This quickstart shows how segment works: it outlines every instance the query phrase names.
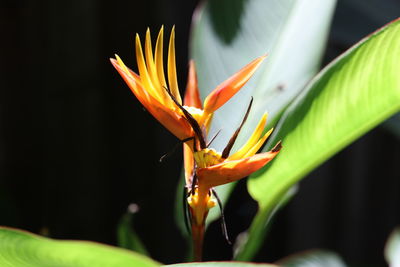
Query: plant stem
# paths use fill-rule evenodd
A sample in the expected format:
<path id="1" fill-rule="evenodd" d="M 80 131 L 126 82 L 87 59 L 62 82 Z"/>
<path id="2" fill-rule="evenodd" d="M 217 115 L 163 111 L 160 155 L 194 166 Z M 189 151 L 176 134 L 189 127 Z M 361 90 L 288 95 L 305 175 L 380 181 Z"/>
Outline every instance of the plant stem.
<path id="1" fill-rule="evenodd" d="M 202 256 L 203 244 L 205 228 L 204 222 L 202 225 L 198 225 L 194 223 L 192 225 L 192 233 L 193 247 L 193 251 L 194 261 L 202 261 Z"/>

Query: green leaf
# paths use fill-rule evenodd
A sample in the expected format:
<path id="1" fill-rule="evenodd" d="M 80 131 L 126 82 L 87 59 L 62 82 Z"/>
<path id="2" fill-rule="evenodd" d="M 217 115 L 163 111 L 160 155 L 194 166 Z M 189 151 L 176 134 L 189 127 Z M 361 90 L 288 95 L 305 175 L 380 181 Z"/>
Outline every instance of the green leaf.
<path id="1" fill-rule="evenodd" d="M 175 266 L 177 267 L 182 266 L 201 267 L 249 267 L 278 267 L 277 265 L 269 264 L 261 264 L 257 263 L 257 264 L 242 262 L 204 262 L 202 263 L 187 263 L 181 264 L 163 265 L 166 266 Z"/>
<path id="2" fill-rule="evenodd" d="M 400 266 L 400 228 L 398 228 L 391 234 L 385 248 L 385 258 L 387 262 L 388 262 L 390 267 L 396 267 Z"/>
<path id="3" fill-rule="evenodd" d="M 246 260 L 252 257 L 262 242 L 265 222 L 283 194 L 294 184 L 316 167 L 344 147 L 387 118 L 400 110 L 400 21 L 397 20 L 369 36 L 341 56 L 329 65 L 318 75 L 313 80 L 296 100 L 290 106 L 283 116 L 282 121 L 279 125 L 276 134 L 268 145 L 274 144 L 278 140 L 282 140 L 283 148 L 279 155 L 265 168 L 254 175 L 248 182 L 248 188 L 251 195 L 259 202 L 260 208 L 250 228 L 249 238 L 247 243 L 239 254 L 237 259 Z"/>
<path id="4" fill-rule="evenodd" d="M 91 267 L 120 267 L 122 266 L 127 267 L 131 266 L 150 267 L 161 266 L 152 260 L 141 255 L 126 250 L 91 242 L 83 241 L 61 241 L 45 238 L 26 232 L 19 230 L 0 227 L 0 266 L 9 267 Z"/>
<path id="5" fill-rule="evenodd" d="M 288 257 L 278 261 L 276 264 L 283 267 L 322 267 L 320 266 L 327 267 L 343 267 L 347 266 L 339 256 L 332 252 L 321 250 L 314 250 L 292 255 Z"/>
<path id="6" fill-rule="evenodd" d="M 191 55 L 196 64 L 201 95 L 204 98 L 217 86 L 252 60 L 262 55 L 269 54 L 261 67 L 243 89 L 219 110 L 215 113 L 210 132 L 211 137 L 219 130 L 223 129 L 212 145 L 216 149 L 221 151 L 242 119 L 251 96 L 254 96 L 253 109 L 237 140 L 234 150 L 242 144 L 250 135 L 264 112 L 268 109 L 270 122 L 274 121 L 292 99 L 306 83 L 318 71 L 320 59 L 324 48 L 332 14 L 336 0 L 311 0 L 307 1 L 285 0 L 210 0 L 195 11 L 193 22 L 193 28 L 190 45 Z M 221 187 L 216 187 L 217 191 L 224 204 L 228 198 L 234 183 Z M 211 221 L 219 216 L 217 209 L 212 209 L 209 215 Z"/>
<path id="7" fill-rule="evenodd" d="M 136 233 L 133 229 L 133 223 L 134 215 L 138 212 L 139 208 L 137 204 L 130 204 L 126 213 L 122 217 L 117 227 L 117 232 L 118 244 L 120 247 L 135 251 L 141 254 L 145 255 L 149 255 L 145 247 Z"/>

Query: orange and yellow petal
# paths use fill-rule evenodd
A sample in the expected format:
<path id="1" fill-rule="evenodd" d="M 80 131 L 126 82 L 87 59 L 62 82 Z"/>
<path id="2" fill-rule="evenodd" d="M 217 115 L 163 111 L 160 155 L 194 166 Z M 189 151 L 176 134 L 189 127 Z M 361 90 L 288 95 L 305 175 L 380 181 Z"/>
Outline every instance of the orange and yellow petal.
<path id="1" fill-rule="evenodd" d="M 136 97 L 142 104 L 142 105 L 146 107 L 150 104 L 149 95 L 145 90 L 139 90 L 137 87 L 142 88 L 140 77 L 135 73 L 131 70 L 125 66 L 121 59 L 116 54 L 116 59 L 110 59 L 111 63 L 121 76 L 129 87 Z"/>
<path id="2" fill-rule="evenodd" d="M 212 166 L 198 169 L 197 173 L 198 177 L 199 187 L 203 187 L 209 188 L 229 183 L 240 179 L 245 177 L 258 170 L 264 166 L 276 156 L 279 152 L 280 148 L 271 151 L 258 154 L 253 156 L 238 160 L 229 161 L 225 161 L 219 164 Z"/>
<path id="3" fill-rule="evenodd" d="M 137 75 L 130 71 L 126 68 L 121 67 L 117 60 L 111 59 L 112 64 L 117 70 L 135 95 L 144 107 L 166 128 L 178 138 L 182 140 L 187 138 L 193 136 L 193 132 L 191 126 L 184 117 L 180 113 L 173 110 L 159 102 L 157 99 L 150 94 L 147 94 L 145 88 L 138 79 Z"/>
<path id="4" fill-rule="evenodd" d="M 215 111 L 228 101 L 228 100 L 240 90 L 251 77 L 262 62 L 266 56 L 262 56 L 254 60 L 247 65 L 225 81 L 215 88 L 206 98 L 204 102 L 204 111 L 207 113 L 211 113 Z"/>
<path id="5" fill-rule="evenodd" d="M 267 132 L 265 133 L 263 137 L 259 139 L 257 143 L 251 147 L 243 157 L 250 157 L 256 154 L 258 151 L 263 145 L 267 139 L 271 134 L 273 132 L 273 128 L 272 128 Z"/>
<path id="6" fill-rule="evenodd" d="M 236 160 L 245 157 L 245 156 L 250 149 L 251 149 L 256 145 L 260 138 L 266 124 L 267 118 L 267 113 L 265 113 L 262 117 L 251 136 L 243 146 L 236 152 L 230 156 L 229 155 L 228 160 Z M 268 134 L 267 138 L 271 132 L 271 129 Z M 255 151 L 257 152 L 259 148 Z"/>
<path id="7" fill-rule="evenodd" d="M 164 98 L 162 92 L 155 87 L 148 71 L 142 49 L 140 38 L 138 34 L 136 36 L 136 55 L 140 78 L 141 82 L 148 93 L 158 100 L 159 102 L 164 103 Z"/>
<path id="8" fill-rule="evenodd" d="M 196 71 L 194 61 L 190 59 L 189 64 L 188 78 L 184 99 L 184 105 L 197 108 L 202 110 L 202 102 L 200 96 L 198 87 L 198 83 Z"/>
<path id="9" fill-rule="evenodd" d="M 193 136 L 193 131 L 190 125 L 184 117 L 174 112 L 171 112 L 171 110 L 167 109 L 162 105 L 158 104 L 159 105 L 152 105 L 151 109 L 147 108 L 150 113 L 168 130 L 175 135 L 178 139 L 183 140 Z"/>
<path id="10" fill-rule="evenodd" d="M 163 87 L 167 87 L 164 71 L 163 54 L 163 37 L 164 27 L 162 26 L 159 32 L 156 43 L 155 52 L 155 62 L 158 78 L 162 86 Z"/>
<path id="11" fill-rule="evenodd" d="M 160 91 L 160 93 L 164 99 L 166 98 L 166 94 L 165 90 L 159 90 L 163 87 L 162 86 L 159 80 L 159 76 L 158 76 L 156 67 L 153 55 L 153 51 L 151 41 L 151 36 L 149 28 L 148 30 L 147 28 L 145 42 L 145 48 L 144 46 L 145 51 L 145 55 L 147 71 L 148 71 L 149 77 L 156 90 Z"/>
<path id="12" fill-rule="evenodd" d="M 179 91 L 177 79 L 176 69 L 175 48 L 175 27 L 173 27 L 171 32 L 168 51 L 168 60 L 167 64 L 168 70 L 168 76 L 169 90 L 170 88 L 172 94 L 181 105 L 183 103 L 182 102 Z"/>

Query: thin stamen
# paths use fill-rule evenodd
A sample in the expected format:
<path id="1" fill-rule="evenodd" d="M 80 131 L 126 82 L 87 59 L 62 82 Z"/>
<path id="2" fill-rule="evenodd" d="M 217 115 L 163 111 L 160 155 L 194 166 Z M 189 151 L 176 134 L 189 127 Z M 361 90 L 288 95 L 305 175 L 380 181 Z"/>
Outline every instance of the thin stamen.
<path id="1" fill-rule="evenodd" d="M 223 158 L 227 158 L 235 142 L 242 127 L 247 119 L 248 116 L 253 102 L 253 97 L 251 97 L 251 99 L 245 115 L 240 125 L 234 133 L 229 141 L 227 145 L 224 149 L 221 156 Z"/>
<path id="2" fill-rule="evenodd" d="M 161 157 L 160 156 L 159 162 L 161 162 L 166 158 L 167 158 L 173 154 L 180 145 L 186 142 L 194 139 L 194 137 L 188 137 L 188 138 L 181 140 L 177 143 L 176 143 L 172 149 Z"/>
<path id="3" fill-rule="evenodd" d="M 280 141 L 272 148 L 271 152 L 279 152 L 281 150 L 282 146 L 281 141 Z"/>
<path id="4" fill-rule="evenodd" d="M 204 139 L 202 131 L 199 125 L 196 120 L 177 100 L 172 94 L 169 88 L 165 87 L 164 86 L 165 89 L 168 93 L 171 98 L 174 102 L 181 110 L 184 113 L 185 117 L 191 126 L 194 131 L 196 136 L 198 139 L 200 143 L 200 148 L 202 149 L 206 148 L 206 144 Z"/>
<path id="5" fill-rule="evenodd" d="M 213 194 L 217 200 L 219 208 L 220 208 L 221 218 L 221 222 L 222 232 L 224 237 L 229 245 L 231 245 L 232 244 L 229 238 L 226 225 L 225 218 L 223 210 L 222 203 L 215 190 L 215 189 L 212 188 L 211 190 Z"/>
<path id="6" fill-rule="evenodd" d="M 219 130 L 218 131 L 212 138 L 208 143 L 206 146 L 208 148 L 215 139 L 219 134 L 221 131 L 221 129 Z"/>

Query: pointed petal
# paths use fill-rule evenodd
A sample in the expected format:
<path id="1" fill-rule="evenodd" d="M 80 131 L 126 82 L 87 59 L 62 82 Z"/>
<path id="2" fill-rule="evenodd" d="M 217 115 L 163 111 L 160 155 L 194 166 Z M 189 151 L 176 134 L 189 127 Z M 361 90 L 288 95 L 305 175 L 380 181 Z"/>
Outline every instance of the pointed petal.
<path id="1" fill-rule="evenodd" d="M 182 104 L 182 102 L 179 91 L 177 80 L 176 68 L 175 53 L 175 27 L 173 27 L 171 32 L 169 44 L 168 55 L 168 80 L 171 92 L 180 104 Z"/>
<path id="2" fill-rule="evenodd" d="M 148 105 L 149 100 L 149 96 L 145 90 L 138 90 L 136 84 L 141 83 L 140 81 L 140 77 L 126 66 L 117 54 L 116 59 L 114 59 L 110 58 L 110 60 L 115 69 L 116 69 L 135 95 L 140 102 L 145 106 Z"/>
<path id="3" fill-rule="evenodd" d="M 148 28 L 146 34 L 145 47 L 145 53 L 147 69 L 152 83 L 155 89 L 159 95 L 161 99 L 159 100 L 164 104 L 173 107 L 174 105 L 167 93 L 164 87 L 165 87 L 165 79 L 163 80 L 164 84 L 160 83 L 159 76 L 163 77 L 164 79 L 164 74 L 163 69 L 161 75 L 157 74 L 157 68 L 154 59 L 152 50 L 150 30 Z"/>
<path id="4" fill-rule="evenodd" d="M 166 128 L 178 138 L 182 140 L 187 138 L 193 136 L 192 128 L 184 117 L 178 113 L 177 113 L 161 103 L 155 98 L 151 94 L 147 94 L 137 75 L 132 71 L 126 72 L 123 67 L 118 64 L 117 60 L 111 59 L 111 62 L 116 69 L 135 95 L 137 98 L 150 114 L 151 114 Z"/>
<path id="5" fill-rule="evenodd" d="M 150 94 L 160 102 L 163 103 L 163 98 L 160 93 L 154 86 L 147 68 L 143 54 L 140 38 L 138 34 L 136 36 L 136 54 L 138 69 L 139 69 L 140 79 L 144 87 L 148 92 Z"/>
<path id="6" fill-rule="evenodd" d="M 151 40 L 151 36 L 149 28 L 148 28 L 146 32 L 145 45 L 145 52 L 146 64 L 149 75 L 152 82 L 156 89 L 161 87 L 160 82 L 159 82 L 156 68 L 153 55 Z M 161 91 L 164 92 L 164 90 Z"/>
<path id="7" fill-rule="evenodd" d="M 199 186 L 212 187 L 229 183 L 238 180 L 247 176 L 260 169 L 270 161 L 278 154 L 280 149 L 280 144 L 279 146 L 268 152 L 257 154 L 251 157 L 246 158 L 238 160 L 230 161 L 225 161 L 219 164 L 210 167 L 202 168 L 197 170 L 197 174 L 199 183 Z"/>
<path id="8" fill-rule="evenodd" d="M 232 155 L 228 157 L 228 160 L 236 160 L 244 157 L 251 148 L 257 143 L 260 138 L 265 126 L 268 116 L 266 112 L 262 117 L 253 133 L 246 143 L 236 152 Z"/>
<path id="9" fill-rule="evenodd" d="M 204 102 L 204 109 L 206 113 L 211 113 L 218 109 L 224 104 L 234 95 L 238 92 L 251 77 L 258 67 L 266 57 L 265 55 L 254 60 L 247 65 L 225 81 L 214 89 L 206 98 Z"/>
<path id="10" fill-rule="evenodd" d="M 243 156 L 246 157 L 250 157 L 257 153 L 257 152 L 263 145 L 267 139 L 271 134 L 273 132 L 273 128 L 271 128 L 262 138 L 258 140 L 256 144 L 248 150 L 248 152 Z"/>
<path id="11" fill-rule="evenodd" d="M 197 108 L 202 110 L 202 103 L 200 97 L 198 86 L 198 82 L 197 77 L 194 61 L 190 59 L 189 64 L 189 68 L 188 77 L 185 95 L 184 100 L 184 105 Z"/>
<path id="12" fill-rule="evenodd" d="M 155 64 L 153 60 L 153 56 L 151 40 L 151 36 L 149 28 L 147 28 L 145 42 L 145 55 L 147 68 L 149 71 L 149 73 L 152 77 L 152 74 L 155 74 Z M 154 80 L 153 78 L 152 80 Z"/>
<path id="13" fill-rule="evenodd" d="M 155 54 L 155 61 L 157 72 L 158 77 L 160 82 L 163 87 L 167 87 L 166 83 L 164 71 L 163 58 L 163 37 L 164 27 L 162 26 L 159 32 L 156 43 Z"/>

